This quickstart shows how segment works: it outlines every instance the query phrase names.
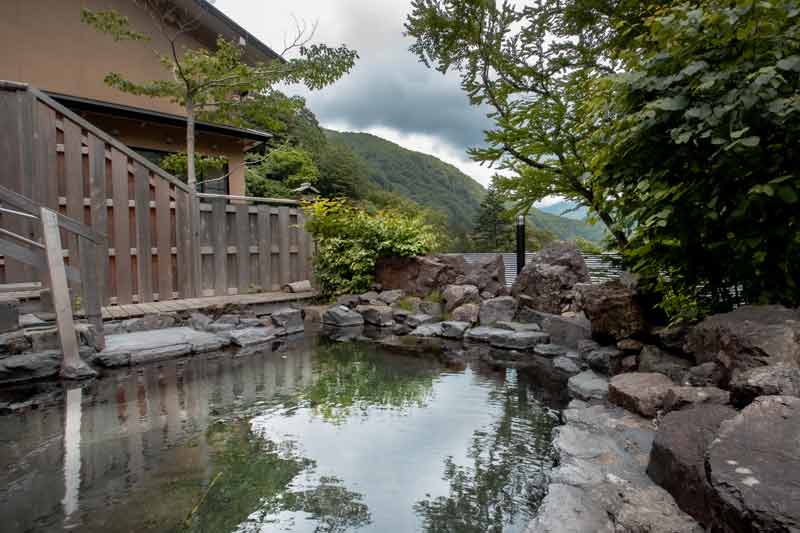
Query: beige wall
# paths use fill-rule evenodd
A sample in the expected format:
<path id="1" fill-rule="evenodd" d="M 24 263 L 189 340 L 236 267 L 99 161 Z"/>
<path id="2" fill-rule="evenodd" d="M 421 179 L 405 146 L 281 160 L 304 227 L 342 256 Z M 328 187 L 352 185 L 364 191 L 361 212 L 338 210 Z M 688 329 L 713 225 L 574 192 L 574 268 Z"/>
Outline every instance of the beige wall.
<path id="1" fill-rule="evenodd" d="M 103 81 L 106 74 L 115 70 L 135 82 L 169 78 L 170 73 L 159 63 L 156 52 L 167 53 L 169 47 L 147 14 L 135 6 L 131 0 L 0 0 L 0 79 L 26 82 L 41 89 L 69 95 L 175 114 L 184 115 L 182 108 L 166 99 L 157 99 L 127 94 L 107 86 Z M 185 150 L 185 132 L 179 128 L 141 124 L 135 121 L 117 120 L 112 123 L 96 115 L 86 118 L 130 146 L 175 151 Z M 152 36 L 151 42 L 117 42 L 80 21 L 82 7 L 97 10 L 112 8 L 129 17 L 133 27 Z M 198 152 L 227 156 L 232 172 L 230 179 L 230 195 L 244 195 L 243 141 L 233 137 L 198 134 Z M 199 44 L 188 37 L 183 44 L 194 47 Z"/>

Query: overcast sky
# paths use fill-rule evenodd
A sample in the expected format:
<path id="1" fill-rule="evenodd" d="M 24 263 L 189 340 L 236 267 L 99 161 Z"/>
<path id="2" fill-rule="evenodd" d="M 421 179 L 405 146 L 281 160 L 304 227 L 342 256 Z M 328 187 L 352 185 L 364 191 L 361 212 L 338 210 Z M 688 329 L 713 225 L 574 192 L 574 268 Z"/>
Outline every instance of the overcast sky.
<path id="1" fill-rule="evenodd" d="M 403 23 L 410 9 L 410 0 L 216 0 L 215 5 L 258 38 L 278 51 L 283 49 L 284 35 L 295 27 L 292 15 L 311 24 L 318 23 L 315 41 L 331 45 L 346 44 L 361 56 L 351 74 L 326 89 L 310 93 L 299 87 L 288 91 L 305 96 L 309 107 L 317 116 L 324 127 L 346 131 L 365 131 L 388 139 L 410 149 L 432 154 L 454 165 L 483 184 L 488 185 L 493 170 L 469 160 L 465 152 L 468 147 L 482 144 L 483 130 L 491 126 L 484 111 L 471 106 L 461 89 L 457 75 L 445 76 L 424 66 L 407 50 L 412 40 L 403 36 Z"/>

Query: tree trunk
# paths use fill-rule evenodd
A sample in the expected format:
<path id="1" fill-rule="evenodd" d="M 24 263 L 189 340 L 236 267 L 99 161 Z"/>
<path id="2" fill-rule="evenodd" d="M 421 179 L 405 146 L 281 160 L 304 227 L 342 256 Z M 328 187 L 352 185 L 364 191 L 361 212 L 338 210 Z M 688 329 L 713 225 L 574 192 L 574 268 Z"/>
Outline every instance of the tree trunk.
<path id="1" fill-rule="evenodd" d="M 186 136 L 187 170 L 187 181 L 190 187 L 194 189 L 196 182 L 195 155 L 195 118 L 194 103 L 192 97 L 188 96 L 186 100 L 187 123 Z"/>

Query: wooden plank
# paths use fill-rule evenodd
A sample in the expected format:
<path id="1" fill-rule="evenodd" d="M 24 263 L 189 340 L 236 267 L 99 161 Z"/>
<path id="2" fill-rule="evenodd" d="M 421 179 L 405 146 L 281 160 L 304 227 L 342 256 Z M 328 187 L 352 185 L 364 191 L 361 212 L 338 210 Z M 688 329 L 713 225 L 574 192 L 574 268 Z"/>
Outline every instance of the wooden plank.
<path id="1" fill-rule="evenodd" d="M 212 239 L 214 250 L 213 262 L 214 268 L 214 289 L 216 295 L 227 295 L 227 252 L 226 203 L 225 199 L 213 199 L 212 223 Z"/>
<path id="2" fill-rule="evenodd" d="M 33 247 L 22 245 L 3 235 L 0 235 L 0 247 L 4 253 L 8 258 L 12 258 L 21 263 L 29 266 L 37 272 L 40 279 L 46 278 L 47 262 L 43 249 L 37 247 Z M 66 275 L 68 280 L 75 282 L 80 282 L 80 273 L 75 269 L 66 265 Z M 16 283 L 12 285 L 23 285 Z"/>
<path id="3" fill-rule="evenodd" d="M 105 343 L 101 310 L 100 287 L 101 283 L 100 279 L 101 273 L 97 271 L 96 266 L 97 260 L 96 256 L 103 251 L 99 246 L 83 238 L 78 238 L 78 243 L 80 262 L 81 286 L 82 305 L 87 319 L 95 328 L 95 343 L 94 347 L 97 351 L 104 349 Z"/>
<path id="4" fill-rule="evenodd" d="M 89 176 L 91 223 L 93 230 L 99 234 L 108 234 L 108 209 L 107 205 L 105 144 L 101 139 L 90 133 L 88 137 L 89 153 Z M 104 239 L 98 244 L 99 250 L 95 257 L 96 263 L 95 267 L 98 271 L 100 284 L 98 288 L 101 304 L 107 304 L 110 298 L 108 264 L 108 240 Z"/>
<path id="5" fill-rule="evenodd" d="M 201 296 L 204 288 L 203 283 L 202 264 L 202 260 L 200 252 L 201 238 L 201 221 L 200 202 L 195 191 L 189 192 L 189 197 L 191 240 L 191 245 L 188 252 L 192 263 L 192 279 L 194 285 L 191 296 Z"/>
<path id="6" fill-rule="evenodd" d="M 83 223 L 83 200 L 84 194 L 83 185 L 83 175 L 81 145 L 81 130 L 76 124 L 70 121 L 64 121 L 64 169 L 65 187 L 67 203 L 66 208 L 66 216 Z M 78 250 L 76 238 L 63 231 L 62 236 L 69 235 L 63 243 L 70 253 L 70 260 L 75 267 L 78 263 Z"/>
<path id="7" fill-rule="evenodd" d="M 192 239 L 191 220 L 191 208 L 189 195 L 180 190 L 176 190 L 176 200 L 175 204 L 176 214 L 176 243 L 177 251 L 176 255 L 177 263 L 178 284 L 177 288 L 181 298 L 185 298 L 194 295 L 193 289 L 194 283 L 194 266 L 192 258 L 192 252 L 194 243 Z"/>
<path id="8" fill-rule="evenodd" d="M 127 318 L 128 314 L 121 310 L 119 306 L 108 306 L 104 308 L 111 316 L 111 318 L 115 320 Z"/>
<path id="9" fill-rule="evenodd" d="M 153 294 L 151 246 L 150 211 L 150 197 L 149 174 L 146 168 L 137 162 L 134 163 L 135 198 L 136 244 L 137 252 L 138 290 L 139 302 L 149 302 L 153 300 Z"/>
<path id="10" fill-rule="evenodd" d="M 310 280 L 310 273 L 308 247 L 307 243 L 309 236 L 305 230 L 305 219 L 302 210 L 299 210 L 297 217 L 297 229 L 296 227 L 298 244 L 298 267 L 299 271 L 297 274 L 298 281 L 306 280 Z"/>
<path id="11" fill-rule="evenodd" d="M 18 193 L 22 193 L 22 173 L 20 157 L 21 133 L 19 126 L 21 101 L 17 90 L 0 92 L 0 145 L 0 185 Z M 34 281 L 26 274 L 27 270 L 24 264 L 13 259 L 7 259 L 5 265 L 5 281 L 10 283 Z M 17 216 L 0 214 L 0 224 L 7 229 L 16 233 L 24 232 L 24 222 Z"/>
<path id="12" fill-rule="evenodd" d="M 262 290 L 271 290 L 271 248 L 270 209 L 267 205 L 259 205 L 257 217 L 257 234 L 259 254 L 259 279 Z"/>
<path id="13" fill-rule="evenodd" d="M 249 206 L 245 204 L 237 205 L 235 220 L 236 226 L 237 266 L 238 275 L 237 282 L 237 287 L 240 293 L 244 293 L 248 291 L 250 283 L 250 275 L 249 230 Z"/>
<path id="14" fill-rule="evenodd" d="M 172 299 L 171 223 L 170 212 L 169 183 L 165 180 L 156 178 L 155 182 L 156 204 L 156 246 L 158 250 L 158 292 L 160 301 Z"/>
<path id="15" fill-rule="evenodd" d="M 280 273 L 280 285 L 282 286 L 290 281 L 291 276 L 290 267 L 290 254 L 289 247 L 290 243 L 289 224 L 289 207 L 280 207 L 278 210 L 278 227 L 280 247 L 279 257 Z"/>
<path id="16" fill-rule="evenodd" d="M 44 240 L 54 308 L 63 356 L 62 363 L 62 375 L 71 376 L 73 372 L 85 366 L 79 355 L 71 304 L 62 255 L 62 246 L 59 233 L 58 218 L 54 212 L 46 208 L 42 208 L 41 213 L 43 236 Z"/>
<path id="17" fill-rule="evenodd" d="M 131 278 L 132 274 L 130 250 L 130 236 L 128 198 L 128 180 L 127 155 L 119 151 L 112 150 L 112 175 L 114 207 L 113 212 L 114 230 L 113 247 L 116 251 L 115 258 L 116 274 L 113 282 L 116 287 L 117 304 L 125 304 L 132 303 L 132 287 Z"/>

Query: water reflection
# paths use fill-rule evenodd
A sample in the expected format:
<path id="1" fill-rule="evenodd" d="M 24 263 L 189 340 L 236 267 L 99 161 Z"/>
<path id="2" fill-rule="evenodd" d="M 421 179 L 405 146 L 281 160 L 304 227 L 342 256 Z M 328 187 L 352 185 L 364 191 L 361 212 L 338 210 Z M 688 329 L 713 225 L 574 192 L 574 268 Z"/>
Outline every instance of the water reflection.
<path id="1" fill-rule="evenodd" d="M 36 398 L 43 406 L 0 417 L 0 511 L 4 531 L 168 531 L 219 532 L 316 531 L 482 531 L 519 530 L 535 510 L 544 473 L 552 462 L 550 440 L 554 414 L 528 395 L 528 387 L 516 382 L 515 374 L 445 371 L 435 362 L 389 354 L 359 344 L 318 344 L 312 338 L 239 357 L 227 354 L 169 362 L 110 374 L 81 388 L 36 388 Z"/>

